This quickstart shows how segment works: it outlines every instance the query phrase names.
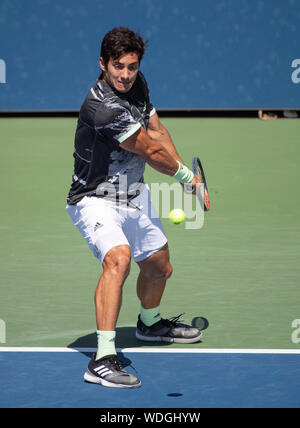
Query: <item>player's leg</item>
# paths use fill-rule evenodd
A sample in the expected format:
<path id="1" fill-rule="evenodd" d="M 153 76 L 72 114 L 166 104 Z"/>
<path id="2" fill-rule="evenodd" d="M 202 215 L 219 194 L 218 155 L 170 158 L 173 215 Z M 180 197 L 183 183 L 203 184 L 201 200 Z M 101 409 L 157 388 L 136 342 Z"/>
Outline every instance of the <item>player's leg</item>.
<path id="1" fill-rule="evenodd" d="M 160 304 L 164 291 L 167 279 L 172 275 L 172 267 L 169 260 L 169 251 L 167 243 L 159 250 L 143 261 L 137 262 L 140 268 L 140 272 L 137 283 L 137 293 L 141 303 L 140 313 L 137 326 L 136 337 L 141 340 L 148 341 L 161 341 L 181 343 L 194 343 L 200 340 L 202 333 L 196 328 L 191 327 L 178 321 L 180 317 L 175 317 L 172 319 L 163 319 L 160 314 Z"/>
<path id="2" fill-rule="evenodd" d="M 102 264 L 103 268 L 103 272 L 100 278 L 96 289 L 95 296 L 96 317 L 97 325 L 98 353 L 93 355 L 84 376 L 84 380 L 95 383 L 100 383 L 104 386 L 113 387 L 121 387 L 132 388 L 140 386 L 141 382 L 135 377 L 123 369 L 119 360 L 118 361 L 115 345 L 115 333 L 116 325 L 122 301 L 122 288 L 130 270 L 131 253 L 129 245 L 122 245 L 111 248 L 105 256 Z"/>
<path id="3" fill-rule="evenodd" d="M 140 319 L 145 325 L 149 326 L 161 320 L 160 309 L 160 304 L 165 288 L 167 279 L 171 276 L 173 269 L 169 259 L 169 253 L 168 244 L 165 244 L 162 248 L 145 260 L 137 263 L 140 269 L 140 272 L 137 281 L 137 294 L 141 302 L 140 311 Z"/>
<path id="4" fill-rule="evenodd" d="M 123 369 L 117 355 L 115 346 L 116 324 L 122 300 L 122 288 L 130 269 L 131 252 L 128 242 L 122 231 L 116 210 L 102 199 L 94 198 L 85 198 L 76 206 L 68 206 L 67 210 L 73 222 L 87 242 L 94 255 L 99 259 L 103 267 L 103 272 L 99 280 L 95 293 L 95 297 L 97 332 L 98 351 L 92 357 L 84 376 L 86 381 L 100 384 L 111 387 L 122 387 L 131 388 L 140 386 L 140 381 Z"/>
<path id="5" fill-rule="evenodd" d="M 122 300 L 122 287 L 130 271 L 131 254 L 129 245 L 120 245 L 109 250 L 104 259 L 102 264 L 103 268 L 103 272 L 99 280 L 95 293 L 96 320 L 97 324 L 97 329 L 103 331 L 113 331 L 115 330 L 121 304 Z"/>
<path id="6" fill-rule="evenodd" d="M 138 262 L 137 263 L 140 269 L 140 271 L 137 282 L 137 294 L 141 302 L 142 307 L 146 309 L 151 309 L 159 306 L 165 287 L 167 279 L 171 276 L 173 269 L 170 260 L 168 244 L 165 244 L 162 249 L 153 254 L 145 260 Z"/>

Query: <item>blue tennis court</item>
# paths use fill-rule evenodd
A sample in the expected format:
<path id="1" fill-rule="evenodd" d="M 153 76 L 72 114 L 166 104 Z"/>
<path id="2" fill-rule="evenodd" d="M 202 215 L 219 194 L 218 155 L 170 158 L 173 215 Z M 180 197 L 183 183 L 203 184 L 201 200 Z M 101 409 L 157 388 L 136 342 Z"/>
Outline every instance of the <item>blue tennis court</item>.
<path id="1" fill-rule="evenodd" d="M 233 353 L 223 351 L 189 352 L 182 349 L 174 352 L 120 352 L 120 357 L 126 362 L 127 370 L 138 375 L 142 382 L 141 389 L 123 389 L 105 388 L 99 385 L 84 383 L 83 374 L 87 366 L 91 353 L 86 351 L 63 352 L 57 351 L 48 352 L 42 351 L 26 352 L 18 351 L 0 352 L 0 373 L 1 379 L 0 406 L 10 408 L 14 407 L 21 408 L 158 408 L 273 408 L 285 408 L 300 407 L 300 374 L 299 353 L 280 353 L 269 351 L 265 353 L 257 353 L 234 350 Z"/>

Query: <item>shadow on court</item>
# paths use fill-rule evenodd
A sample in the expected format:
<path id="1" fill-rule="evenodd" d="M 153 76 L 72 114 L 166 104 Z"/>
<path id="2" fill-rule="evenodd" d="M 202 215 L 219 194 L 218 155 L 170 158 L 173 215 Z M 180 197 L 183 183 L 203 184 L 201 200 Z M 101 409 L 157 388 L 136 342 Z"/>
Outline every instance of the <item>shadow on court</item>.
<path id="1" fill-rule="evenodd" d="M 116 329 L 116 348 L 132 348 L 141 347 L 146 345 L 152 347 L 164 346 L 168 346 L 171 344 L 164 342 L 143 342 L 136 339 L 135 335 L 136 327 L 120 327 Z M 97 348 L 97 337 L 96 332 L 79 337 L 73 342 L 68 345 L 67 348 L 72 348 L 79 349 L 80 352 L 90 358 L 92 353 L 88 351 L 80 349 L 81 348 Z M 132 365 L 132 361 L 121 352 L 118 352 L 118 356 L 120 359 L 124 367 L 131 366 L 134 368 Z"/>
<path id="2" fill-rule="evenodd" d="M 116 348 L 126 348 L 148 346 L 156 346 L 154 347 L 163 346 L 169 346 L 170 344 L 166 342 L 149 342 L 139 341 L 135 336 L 136 327 L 116 327 Z M 75 341 L 71 343 L 66 347 L 70 348 L 97 348 L 97 336 L 95 331 L 93 333 L 79 337 Z"/>
<path id="3" fill-rule="evenodd" d="M 145 346 L 150 347 L 167 347 L 171 345 L 170 343 L 166 342 L 151 342 L 139 341 L 135 336 L 136 326 L 132 327 L 116 327 L 116 348 L 133 348 Z M 77 349 L 84 348 L 97 348 L 97 336 L 95 332 L 79 337 L 73 342 L 66 346 L 69 348 L 73 348 Z M 209 324 L 208 320 L 203 317 L 195 317 L 192 321 L 192 326 L 198 328 L 202 331 L 208 328 Z M 89 356 L 91 352 L 83 351 L 81 352 Z"/>

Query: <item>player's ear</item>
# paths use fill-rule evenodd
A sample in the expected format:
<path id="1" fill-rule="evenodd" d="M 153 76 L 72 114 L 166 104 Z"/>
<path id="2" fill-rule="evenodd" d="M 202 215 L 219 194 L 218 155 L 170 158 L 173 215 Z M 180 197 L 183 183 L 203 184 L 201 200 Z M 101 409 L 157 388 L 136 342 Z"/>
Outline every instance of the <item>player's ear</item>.
<path id="1" fill-rule="evenodd" d="M 105 71 L 106 69 L 104 62 L 103 57 L 100 57 L 99 64 L 102 71 Z"/>

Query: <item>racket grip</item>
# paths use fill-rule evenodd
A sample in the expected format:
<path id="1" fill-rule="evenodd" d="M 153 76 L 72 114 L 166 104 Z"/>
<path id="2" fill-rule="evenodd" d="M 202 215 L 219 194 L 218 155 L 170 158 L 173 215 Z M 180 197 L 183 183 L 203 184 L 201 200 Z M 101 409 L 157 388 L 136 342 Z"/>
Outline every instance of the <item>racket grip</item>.
<path id="1" fill-rule="evenodd" d="M 190 194 L 192 194 L 194 192 L 195 188 L 195 186 L 194 186 L 189 183 L 186 183 L 182 186 L 184 186 L 184 189 L 185 193 Z"/>

